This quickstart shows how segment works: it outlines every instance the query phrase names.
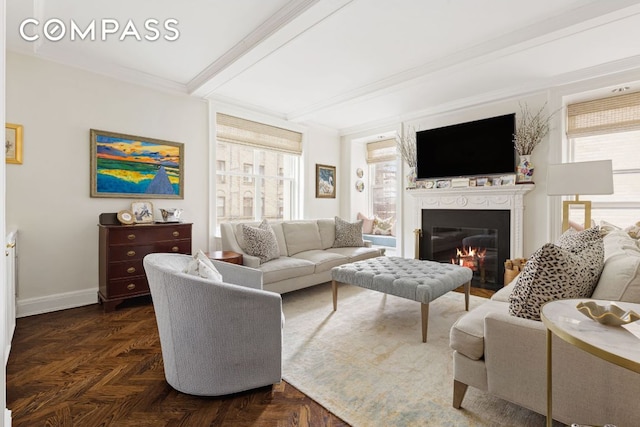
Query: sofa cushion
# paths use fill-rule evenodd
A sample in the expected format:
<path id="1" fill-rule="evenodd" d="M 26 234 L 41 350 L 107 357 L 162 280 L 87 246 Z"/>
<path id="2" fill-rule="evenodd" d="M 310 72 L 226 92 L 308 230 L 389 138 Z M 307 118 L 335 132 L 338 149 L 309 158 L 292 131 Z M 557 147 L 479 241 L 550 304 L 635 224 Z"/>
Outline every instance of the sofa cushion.
<path id="1" fill-rule="evenodd" d="M 271 227 L 273 230 L 277 240 L 280 251 L 280 256 L 286 256 L 288 255 L 286 242 L 283 229 L 282 222 L 277 222 L 273 221 L 275 222 L 270 222 Z"/>
<path id="2" fill-rule="evenodd" d="M 484 354 L 484 319 L 487 313 L 498 312 L 508 313 L 509 305 L 505 302 L 489 300 L 460 317 L 450 329 L 450 347 L 455 350 L 474 360 L 478 360 L 482 358 Z"/>
<path id="3" fill-rule="evenodd" d="M 245 247 L 245 251 L 250 255 L 260 258 L 260 262 L 263 263 L 279 257 L 280 256 L 280 252 L 275 234 L 265 218 L 258 227 L 255 227 L 244 224 L 242 228 L 243 232 Z"/>
<path id="4" fill-rule="evenodd" d="M 320 235 L 321 239 L 321 249 L 327 249 L 332 247 L 335 240 L 335 219 L 318 219 L 317 222 Z"/>
<path id="5" fill-rule="evenodd" d="M 316 266 L 311 262 L 307 260 L 288 257 L 281 257 L 261 265 L 259 269 L 263 272 L 263 283 L 266 284 L 272 283 L 292 278 L 313 274 Z"/>
<path id="6" fill-rule="evenodd" d="M 511 315 L 534 320 L 540 320 L 540 310 L 542 305 L 547 302 L 560 299 L 591 297 L 602 270 L 604 261 L 604 247 L 601 239 L 579 251 L 572 251 L 549 243 L 544 245 L 529 258 L 509 297 L 509 311 Z"/>
<path id="7" fill-rule="evenodd" d="M 514 288 L 515 284 L 519 278 L 521 273 L 518 273 L 510 283 L 505 285 L 505 286 L 496 292 L 491 296 L 491 300 L 505 302 L 509 302 L 509 297 Z"/>
<path id="8" fill-rule="evenodd" d="M 335 219 L 335 240 L 333 244 L 333 248 L 348 247 L 360 247 L 364 246 L 364 241 L 362 237 L 362 220 L 358 220 L 353 223 L 344 220 L 336 216 Z"/>
<path id="9" fill-rule="evenodd" d="M 317 221 L 296 221 L 294 222 L 284 222 L 282 225 L 287 248 L 288 256 L 291 256 L 302 251 L 322 249 L 321 239 L 318 227 Z"/>
<path id="10" fill-rule="evenodd" d="M 330 248 L 325 251 L 341 255 L 347 258 L 349 262 L 353 262 L 379 256 L 381 255 L 380 250 L 376 248 L 364 247 L 346 247 L 342 248 Z"/>
<path id="11" fill-rule="evenodd" d="M 295 254 L 292 258 L 307 260 L 315 264 L 315 274 L 329 270 L 334 267 L 348 262 L 348 258 L 342 255 L 323 250 L 313 250 L 309 251 L 305 251 Z"/>
<path id="12" fill-rule="evenodd" d="M 610 231 L 603 239 L 605 252 L 605 264 L 597 286 L 592 295 L 592 298 L 606 300 L 615 300 L 640 303 L 640 249 L 635 241 L 623 230 Z"/>

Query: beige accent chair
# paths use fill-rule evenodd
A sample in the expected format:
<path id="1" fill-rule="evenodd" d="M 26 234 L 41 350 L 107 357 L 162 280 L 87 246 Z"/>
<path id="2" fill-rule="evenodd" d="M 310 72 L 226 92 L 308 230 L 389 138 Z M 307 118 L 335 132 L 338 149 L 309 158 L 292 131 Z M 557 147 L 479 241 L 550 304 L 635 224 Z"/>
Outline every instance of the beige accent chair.
<path id="1" fill-rule="evenodd" d="M 157 253 L 145 256 L 143 261 L 149 284 L 159 332 L 166 380 L 176 390 L 192 395 L 215 396 L 239 392 L 280 382 L 282 369 L 282 330 L 284 321 L 280 294 L 262 290 L 262 271 L 219 261 L 212 261 L 217 270 L 222 274 L 224 284 L 181 272 L 193 258 L 189 255 Z"/>

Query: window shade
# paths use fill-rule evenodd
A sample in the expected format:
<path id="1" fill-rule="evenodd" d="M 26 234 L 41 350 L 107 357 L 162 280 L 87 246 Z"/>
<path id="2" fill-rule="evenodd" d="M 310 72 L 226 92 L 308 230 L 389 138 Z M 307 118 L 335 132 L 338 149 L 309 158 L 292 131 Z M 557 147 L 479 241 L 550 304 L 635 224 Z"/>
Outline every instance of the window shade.
<path id="1" fill-rule="evenodd" d="M 573 137 L 594 135 L 619 132 L 631 130 L 640 130 L 640 92 L 626 94 L 567 105 L 568 118 L 567 133 L 567 137 Z"/>
<path id="2" fill-rule="evenodd" d="M 221 141 L 235 143 L 300 155 L 302 154 L 302 133 L 293 131 L 220 113 L 216 113 L 217 140 Z"/>
<path id="3" fill-rule="evenodd" d="M 375 163 L 393 160 L 397 159 L 397 148 L 395 139 L 388 139 L 384 140 L 374 142 L 367 143 L 366 147 L 367 153 L 367 163 Z"/>

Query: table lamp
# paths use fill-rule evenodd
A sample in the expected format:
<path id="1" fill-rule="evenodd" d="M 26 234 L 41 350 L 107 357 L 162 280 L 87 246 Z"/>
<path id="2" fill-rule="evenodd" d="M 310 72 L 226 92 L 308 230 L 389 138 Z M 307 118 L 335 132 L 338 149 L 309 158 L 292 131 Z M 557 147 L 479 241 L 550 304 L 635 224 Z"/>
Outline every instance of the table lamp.
<path id="1" fill-rule="evenodd" d="M 562 232 L 566 231 L 569 227 L 569 210 L 572 205 L 580 205 L 584 207 L 585 213 L 585 228 L 589 228 L 591 221 L 591 201 L 587 201 L 579 200 L 579 195 L 592 195 L 613 194 L 613 185 L 612 164 L 612 160 L 603 160 L 599 161 L 594 161 L 570 163 L 552 164 L 548 165 L 547 176 L 547 195 L 575 195 L 575 200 L 567 200 L 563 201 L 563 217 Z"/>

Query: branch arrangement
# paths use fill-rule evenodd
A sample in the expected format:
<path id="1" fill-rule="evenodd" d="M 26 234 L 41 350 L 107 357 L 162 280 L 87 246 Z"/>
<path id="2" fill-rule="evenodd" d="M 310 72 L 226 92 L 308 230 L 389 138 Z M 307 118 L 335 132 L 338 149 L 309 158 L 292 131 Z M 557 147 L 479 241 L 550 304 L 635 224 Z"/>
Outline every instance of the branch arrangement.
<path id="1" fill-rule="evenodd" d="M 519 155 L 530 155 L 535 148 L 549 132 L 549 122 L 554 113 L 547 116 L 543 114 L 546 108 L 546 102 L 534 115 L 530 112 L 526 104 L 524 106 L 520 104 L 521 113 L 515 133 L 513 135 L 514 146 Z"/>
<path id="2" fill-rule="evenodd" d="M 413 128 L 409 128 L 407 133 L 402 137 L 396 135 L 396 144 L 402 158 L 410 167 L 415 168 L 417 165 L 416 136 L 415 138 L 416 133 Z"/>

